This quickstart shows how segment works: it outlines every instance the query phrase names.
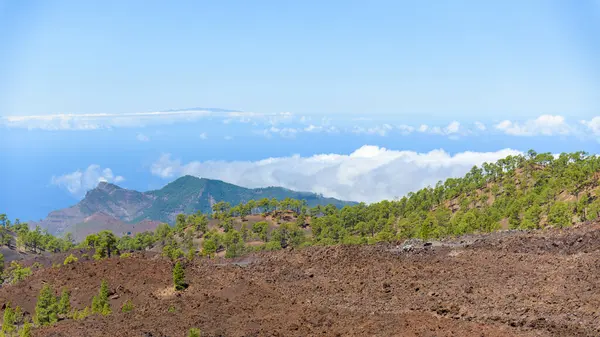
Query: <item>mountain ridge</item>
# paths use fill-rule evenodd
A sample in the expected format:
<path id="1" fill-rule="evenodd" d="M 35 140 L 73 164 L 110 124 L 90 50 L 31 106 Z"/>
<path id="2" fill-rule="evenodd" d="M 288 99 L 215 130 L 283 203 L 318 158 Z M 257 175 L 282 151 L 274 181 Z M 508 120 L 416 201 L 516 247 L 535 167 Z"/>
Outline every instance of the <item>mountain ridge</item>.
<path id="1" fill-rule="evenodd" d="M 137 224 L 142 222 L 153 224 L 158 224 L 164 222 L 173 224 L 177 215 L 181 213 L 190 214 L 199 211 L 203 213 L 210 213 L 213 204 L 220 201 L 224 201 L 234 205 L 253 199 L 272 198 L 280 200 L 287 198 L 306 200 L 308 206 L 332 204 L 339 207 L 356 203 L 332 198 L 327 198 L 313 192 L 300 192 L 280 187 L 246 188 L 219 180 L 197 177 L 186 175 L 168 183 L 160 189 L 143 192 L 124 188 L 108 182 L 99 182 L 97 187 L 87 192 L 82 200 L 72 206 L 50 212 L 47 217 L 39 222 L 29 222 L 33 226 L 38 225 L 54 234 L 59 234 L 77 230 L 77 226 L 91 226 L 98 230 L 102 230 L 102 222 L 94 219 L 104 219 L 104 222 L 113 224 L 110 229 L 123 227 L 123 232 L 128 232 Z"/>

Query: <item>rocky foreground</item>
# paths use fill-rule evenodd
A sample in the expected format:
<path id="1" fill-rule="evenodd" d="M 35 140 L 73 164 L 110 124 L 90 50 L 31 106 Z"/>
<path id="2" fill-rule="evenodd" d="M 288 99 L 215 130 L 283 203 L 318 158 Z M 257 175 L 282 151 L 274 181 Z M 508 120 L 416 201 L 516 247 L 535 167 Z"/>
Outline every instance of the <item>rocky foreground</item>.
<path id="1" fill-rule="evenodd" d="M 429 244 L 317 247 L 260 254 L 236 260 L 214 260 L 198 259 L 186 265 L 187 290 L 179 293 L 172 290 L 172 262 L 149 254 L 98 261 L 80 261 L 72 265 L 39 270 L 26 281 L 0 289 L 0 303 L 10 302 L 33 312 L 37 295 L 43 284 L 48 283 L 56 289 L 69 288 L 73 307 L 81 308 L 89 305 L 103 278 L 110 283 L 113 313 L 106 317 L 92 316 L 80 321 L 64 320 L 52 327 L 34 330 L 34 336 L 185 336 L 190 327 L 200 328 L 205 336 L 489 336 L 599 336 L 600 329 L 600 224 L 586 224 L 575 228 L 534 232 L 505 232 Z M 132 300 L 136 308 L 130 313 L 121 313 L 119 309 L 126 300 Z"/>

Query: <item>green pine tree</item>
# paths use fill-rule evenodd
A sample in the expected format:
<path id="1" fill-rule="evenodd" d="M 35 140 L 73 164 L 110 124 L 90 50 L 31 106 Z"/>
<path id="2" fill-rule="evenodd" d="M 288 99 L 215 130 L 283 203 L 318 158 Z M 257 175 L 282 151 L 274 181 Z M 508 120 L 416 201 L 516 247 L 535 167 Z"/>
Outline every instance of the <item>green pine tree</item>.
<path id="1" fill-rule="evenodd" d="M 3 319 L 2 328 L 2 332 L 8 333 L 9 334 L 16 330 L 15 323 L 15 314 L 11 307 L 10 308 L 10 303 L 8 303 L 4 312 Z"/>
<path id="2" fill-rule="evenodd" d="M 104 280 L 101 282 L 101 286 L 98 295 L 94 296 L 92 302 L 92 312 L 94 313 L 106 315 L 111 313 L 110 305 L 108 300 L 109 292 L 108 282 Z"/>
<path id="3" fill-rule="evenodd" d="M 32 326 L 30 322 L 28 321 L 26 322 L 25 322 L 21 329 L 19 331 L 19 337 L 31 337 L 31 332 Z"/>
<path id="4" fill-rule="evenodd" d="M 173 278 L 175 289 L 179 291 L 183 290 L 188 286 L 185 282 L 185 273 L 182 265 L 180 261 L 178 261 L 175 266 L 173 270 Z"/>
<path id="5" fill-rule="evenodd" d="M 37 325 L 49 325 L 54 323 L 58 321 L 58 310 L 55 296 L 53 291 L 49 285 L 44 285 L 40 292 L 39 296 L 37 300 L 35 311 L 35 321 Z"/>
<path id="6" fill-rule="evenodd" d="M 70 304 L 70 297 L 69 292 L 65 289 L 63 289 L 58 305 L 58 313 L 61 315 L 65 316 L 69 313 L 71 309 Z"/>

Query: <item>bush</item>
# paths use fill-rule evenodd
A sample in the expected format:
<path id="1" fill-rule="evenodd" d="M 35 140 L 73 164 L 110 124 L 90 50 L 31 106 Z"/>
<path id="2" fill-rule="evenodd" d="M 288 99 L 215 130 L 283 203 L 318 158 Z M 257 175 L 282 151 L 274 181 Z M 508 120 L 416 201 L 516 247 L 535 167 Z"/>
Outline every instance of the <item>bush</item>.
<path id="1" fill-rule="evenodd" d="M 32 273 L 31 268 L 26 268 L 21 265 L 15 261 L 12 261 L 10 266 L 8 270 L 8 274 L 9 282 L 12 284 L 14 284 L 25 279 L 31 275 Z"/>
<path id="2" fill-rule="evenodd" d="M 86 318 L 91 315 L 91 311 L 89 307 L 85 307 L 84 309 L 77 311 L 79 310 L 74 310 L 71 316 L 75 320 L 81 320 Z"/>
<path id="3" fill-rule="evenodd" d="M 133 311 L 134 307 L 134 306 L 131 300 L 127 300 L 123 305 L 121 309 L 122 312 L 125 313 Z"/>
<path id="4" fill-rule="evenodd" d="M 267 251 L 271 251 L 280 250 L 282 249 L 280 242 L 276 241 L 269 241 L 264 245 L 264 249 Z"/>
<path id="5" fill-rule="evenodd" d="M 176 312 L 176 308 L 172 305 L 170 307 L 169 305 L 168 312 L 170 313 L 174 313 Z"/>
<path id="6" fill-rule="evenodd" d="M 189 330 L 188 337 L 199 337 L 201 336 L 201 332 L 200 329 L 196 328 L 192 328 Z"/>
<path id="7" fill-rule="evenodd" d="M 131 253 L 124 253 L 119 256 L 122 258 L 130 258 L 134 255 Z"/>
<path id="8" fill-rule="evenodd" d="M 185 289 L 186 287 L 187 289 L 187 285 L 185 282 L 185 272 L 183 267 L 180 261 L 178 261 L 175 266 L 173 270 L 173 279 L 174 285 L 176 290 L 180 291 Z"/>
<path id="9" fill-rule="evenodd" d="M 66 257 L 63 263 L 63 265 L 66 265 L 77 262 L 78 260 L 79 259 L 72 254 L 70 254 L 70 255 Z"/>

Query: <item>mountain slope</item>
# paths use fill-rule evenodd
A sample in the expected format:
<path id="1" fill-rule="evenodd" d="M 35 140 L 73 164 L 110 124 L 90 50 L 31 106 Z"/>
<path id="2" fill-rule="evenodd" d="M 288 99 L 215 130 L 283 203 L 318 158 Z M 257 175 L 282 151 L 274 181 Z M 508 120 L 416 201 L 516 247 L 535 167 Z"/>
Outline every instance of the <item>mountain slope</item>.
<path id="1" fill-rule="evenodd" d="M 30 223 L 34 225 L 39 225 L 52 233 L 62 233 L 75 229 L 82 231 L 85 227 L 85 233 L 105 229 L 103 224 L 110 224 L 109 228 L 118 233 L 127 232 L 134 227 L 132 225 L 144 221 L 173 223 L 177 214 L 201 212 L 210 214 L 213 203 L 224 201 L 234 205 L 253 199 L 274 198 L 279 200 L 287 198 L 306 200 L 308 206 L 324 205 L 331 204 L 340 207 L 354 203 L 323 197 L 314 193 L 298 192 L 278 187 L 274 187 L 251 189 L 238 186 L 221 181 L 189 176 L 184 176 L 170 183 L 158 190 L 143 192 L 125 189 L 113 184 L 102 182 L 94 189 L 87 192 L 83 200 L 71 207 L 51 212 L 48 217 L 39 223 Z"/>

